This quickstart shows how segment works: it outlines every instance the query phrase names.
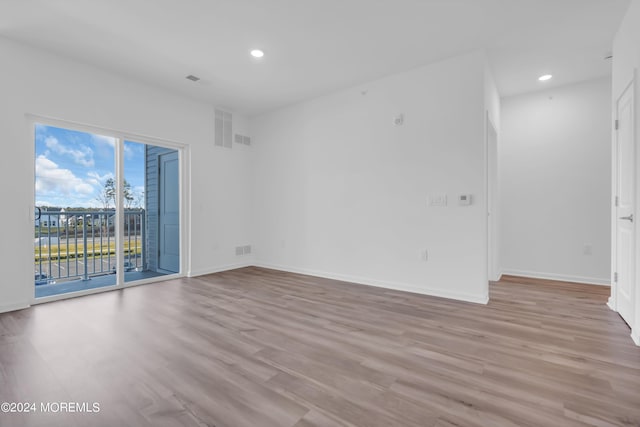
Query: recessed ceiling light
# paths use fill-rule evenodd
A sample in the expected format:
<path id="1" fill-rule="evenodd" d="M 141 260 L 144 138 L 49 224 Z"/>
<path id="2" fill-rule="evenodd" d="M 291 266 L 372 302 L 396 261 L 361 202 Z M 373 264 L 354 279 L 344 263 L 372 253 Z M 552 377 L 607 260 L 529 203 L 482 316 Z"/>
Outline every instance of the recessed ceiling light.
<path id="1" fill-rule="evenodd" d="M 251 50 L 250 54 L 255 58 L 261 58 L 264 56 L 264 52 L 263 51 L 258 49 L 253 49 L 255 50 Z"/>
<path id="2" fill-rule="evenodd" d="M 552 75 L 548 74 L 544 75 L 543 75 L 538 78 L 539 81 L 546 81 L 551 79 L 552 77 Z"/>

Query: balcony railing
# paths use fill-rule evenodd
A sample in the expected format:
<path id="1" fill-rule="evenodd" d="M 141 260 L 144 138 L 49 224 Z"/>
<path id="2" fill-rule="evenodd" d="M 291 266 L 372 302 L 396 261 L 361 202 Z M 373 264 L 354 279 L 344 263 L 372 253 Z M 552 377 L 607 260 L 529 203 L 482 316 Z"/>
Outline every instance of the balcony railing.
<path id="1" fill-rule="evenodd" d="M 77 279 L 88 280 L 93 276 L 116 273 L 115 214 L 114 210 L 94 211 L 53 212 L 42 210 L 35 222 L 34 256 L 36 285 L 46 284 Z M 145 211 L 141 209 L 126 209 L 124 215 L 124 243 L 123 247 L 125 260 L 124 267 L 125 271 L 144 271 L 147 265 L 146 254 L 146 218 Z"/>

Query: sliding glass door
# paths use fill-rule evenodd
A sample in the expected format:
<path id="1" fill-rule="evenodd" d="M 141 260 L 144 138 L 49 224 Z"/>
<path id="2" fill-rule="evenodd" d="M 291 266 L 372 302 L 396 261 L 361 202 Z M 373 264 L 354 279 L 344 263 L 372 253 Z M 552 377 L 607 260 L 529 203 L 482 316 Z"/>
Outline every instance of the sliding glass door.
<path id="1" fill-rule="evenodd" d="M 35 195 L 36 217 L 34 223 L 34 281 L 36 298 L 49 298 L 61 295 L 122 286 L 127 283 L 180 272 L 180 203 L 179 154 L 177 150 L 139 142 L 126 141 L 120 138 L 41 124 L 35 124 Z"/>

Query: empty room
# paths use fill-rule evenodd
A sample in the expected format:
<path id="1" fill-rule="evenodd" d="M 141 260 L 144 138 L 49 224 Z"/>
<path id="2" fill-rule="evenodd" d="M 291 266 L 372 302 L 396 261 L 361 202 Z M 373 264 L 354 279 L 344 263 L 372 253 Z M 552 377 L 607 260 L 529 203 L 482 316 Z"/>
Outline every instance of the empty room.
<path id="1" fill-rule="evenodd" d="M 2 242 L 0 249 L 0 427 L 131 427 L 510 426 L 640 426 L 640 268 L 638 220 L 640 148 L 640 0 L 108 0 L 3 0 L 0 4 L 0 136 L 5 152 L 0 170 Z"/>

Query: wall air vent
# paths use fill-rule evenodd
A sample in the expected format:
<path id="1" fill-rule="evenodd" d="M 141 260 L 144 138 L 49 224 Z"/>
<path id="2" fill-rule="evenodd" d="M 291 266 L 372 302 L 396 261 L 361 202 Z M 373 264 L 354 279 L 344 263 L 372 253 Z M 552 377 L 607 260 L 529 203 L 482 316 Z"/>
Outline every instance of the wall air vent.
<path id="1" fill-rule="evenodd" d="M 235 252 L 236 256 L 239 256 L 251 254 L 252 250 L 252 249 L 251 245 L 246 245 L 242 246 L 239 246 L 235 247 Z"/>
<path id="2" fill-rule="evenodd" d="M 243 144 L 248 146 L 251 145 L 251 138 L 247 136 L 239 134 L 235 134 L 234 141 L 235 143 L 239 144 Z"/>
<path id="3" fill-rule="evenodd" d="M 214 142 L 215 146 L 223 147 L 228 148 L 232 148 L 232 114 L 228 112 L 216 109 L 215 112 L 215 135 Z"/>

